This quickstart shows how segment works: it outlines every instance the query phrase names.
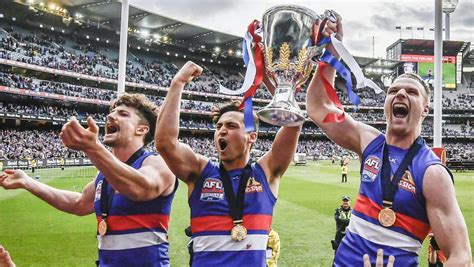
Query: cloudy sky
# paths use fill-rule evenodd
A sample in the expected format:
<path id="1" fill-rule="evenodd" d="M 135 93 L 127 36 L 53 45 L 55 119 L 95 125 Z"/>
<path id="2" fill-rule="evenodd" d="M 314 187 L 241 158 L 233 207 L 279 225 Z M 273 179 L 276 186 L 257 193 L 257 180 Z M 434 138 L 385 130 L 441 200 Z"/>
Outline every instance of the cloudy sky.
<path id="1" fill-rule="evenodd" d="M 328 1 L 322 0 L 254 0 L 162 0 L 158 1 L 140 0 L 130 0 L 130 4 L 155 13 L 188 23 L 218 31 L 228 33 L 239 36 L 243 35 L 248 24 L 254 19 L 261 19 L 263 12 L 274 5 L 287 4 L 294 4 L 307 7 L 321 14 L 327 9 L 333 9 L 342 16 L 344 28 L 344 43 L 354 55 L 371 57 L 374 51 L 376 57 L 385 57 L 385 48 L 400 38 L 400 31 L 394 28 L 402 25 L 401 38 L 423 38 L 423 31 L 415 30 L 419 27 L 424 27 L 424 38 L 429 39 L 434 39 L 434 32 L 428 29 L 434 27 L 434 6 L 435 0 L 372 0 L 354 1 L 332 0 Z M 451 40 L 458 40 L 474 42 L 474 0 L 460 0 L 457 8 L 451 15 Z M 407 27 L 413 27 L 413 31 L 404 29 Z M 374 38 L 374 50 L 371 44 Z"/>

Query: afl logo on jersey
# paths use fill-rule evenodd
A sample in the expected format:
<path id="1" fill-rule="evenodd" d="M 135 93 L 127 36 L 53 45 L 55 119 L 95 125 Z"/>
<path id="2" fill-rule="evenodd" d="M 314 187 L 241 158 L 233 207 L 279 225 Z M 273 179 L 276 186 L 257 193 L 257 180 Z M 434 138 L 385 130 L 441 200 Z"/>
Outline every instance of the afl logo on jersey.
<path id="1" fill-rule="evenodd" d="M 200 200 L 205 201 L 219 201 L 224 199 L 224 190 L 223 185 L 221 180 L 214 178 L 206 178 L 203 184 L 203 186 L 201 192 Z"/>
<path id="2" fill-rule="evenodd" d="M 362 175 L 361 180 L 363 182 L 373 182 L 378 174 L 381 168 L 381 161 L 378 157 L 374 156 L 369 156 L 365 161 L 363 167 Z"/>

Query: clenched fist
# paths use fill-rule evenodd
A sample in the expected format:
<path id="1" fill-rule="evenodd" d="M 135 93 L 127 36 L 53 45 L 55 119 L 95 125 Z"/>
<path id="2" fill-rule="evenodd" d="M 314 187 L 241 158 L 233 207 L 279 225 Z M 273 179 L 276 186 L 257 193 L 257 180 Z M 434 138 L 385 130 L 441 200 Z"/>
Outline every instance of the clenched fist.
<path id="1" fill-rule="evenodd" d="M 204 69 L 192 61 L 188 61 L 178 72 L 173 78 L 173 82 L 176 82 L 186 84 L 190 82 L 196 77 L 202 74 L 203 70 Z"/>

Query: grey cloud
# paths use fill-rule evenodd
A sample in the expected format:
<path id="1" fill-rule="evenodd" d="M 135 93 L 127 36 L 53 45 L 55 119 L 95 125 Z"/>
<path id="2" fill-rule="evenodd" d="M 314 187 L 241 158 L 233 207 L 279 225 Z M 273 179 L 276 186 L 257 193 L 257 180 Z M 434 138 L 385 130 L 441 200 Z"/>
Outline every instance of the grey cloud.
<path id="1" fill-rule="evenodd" d="M 471 29 L 471 33 L 473 31 L 474 23 L 474 1 L 460 1 L 455 11 L 451 14 L 452 24 L 457 26 L 461 26 L 467 27 Z"/>

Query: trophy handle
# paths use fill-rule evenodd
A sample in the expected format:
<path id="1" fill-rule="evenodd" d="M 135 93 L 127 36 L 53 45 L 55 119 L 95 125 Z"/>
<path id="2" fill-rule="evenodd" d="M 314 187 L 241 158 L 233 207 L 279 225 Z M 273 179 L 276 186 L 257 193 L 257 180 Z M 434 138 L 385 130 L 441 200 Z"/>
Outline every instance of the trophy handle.
<path id="1" fill-rule="evenodd" d="M 322 33 L 328 21 L 335 22 L 336 22 L 338 17 L 340 15 L 333 10 L 326 10 L 315 22 L 313 28 L 313 34 L 315 35 L 314 42 L 315 40 L 315 44 L 311 49 L 311 53 L 310 60 L 313 64 L 317 64 L 318 63 L 320 58 L 323 54 L 325 50 L 327 43 L 319 45 L 318 44 L 323 38 Z"/>

